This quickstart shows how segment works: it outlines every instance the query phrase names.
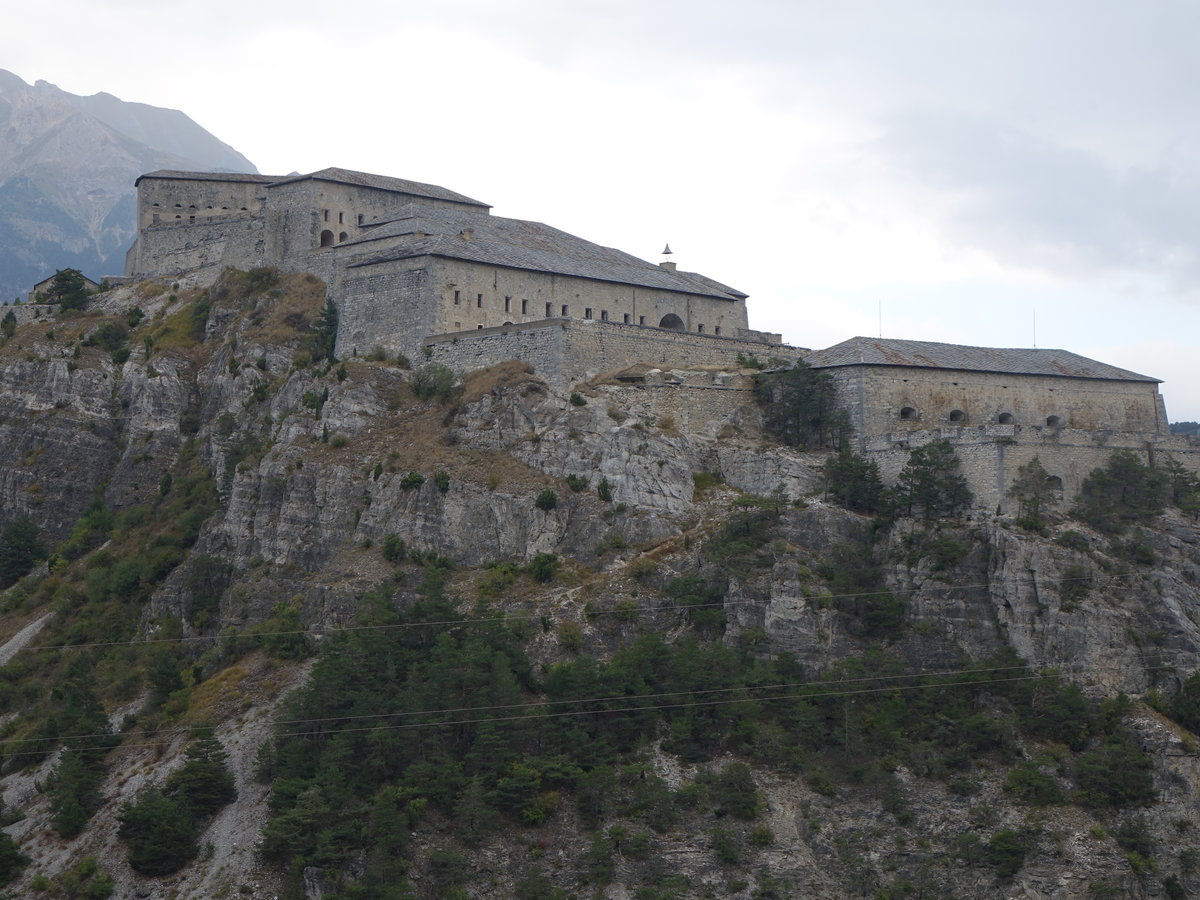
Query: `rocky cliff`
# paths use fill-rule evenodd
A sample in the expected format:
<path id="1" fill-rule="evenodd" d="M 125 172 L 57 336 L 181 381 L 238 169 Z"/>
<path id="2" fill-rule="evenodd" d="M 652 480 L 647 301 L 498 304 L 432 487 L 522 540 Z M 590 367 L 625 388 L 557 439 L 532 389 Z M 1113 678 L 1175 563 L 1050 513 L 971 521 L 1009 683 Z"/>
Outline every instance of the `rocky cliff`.
<path id="1" fill-rule="evenodd" d="M 761 434 L 752 402 L 703 436 L 630 411 L 627 389 L 600 381 L 564 395 L 515 362 L 428 391 L 421 360 L 314 360 L 324 286 L 313 277 L 228 272 L 214 285 L 140 283 L 101 294 L 83 314 L 33 310 L 0 348 L 0 528 L 28 517 L 53 555 L 5 595 L 1 624 L 7 830 L 29 862 L 7 885 L 14 897 L 111 881 L 116 897 L 399 896 L 369 888 L 375 859 L 352 834 L 300 852 L 266 822 L 300 814 L 282 786 L 290 738 L 273 721 L 323 708 L 348 733 L 347 710 L 304 693 L 356 628 L 387 628 L 361 618 L 373 602 L 404 615 L 441 596 L 456 615 L 507 623 L 493 647 L 521 661 L 509 703 L 545 710 L 560 682 L 594 657 L 599 676 L 588 702 L 607 697 L 630 653 L 658 654 L 619 694 L 649 698 L 661 719 L 615 741 L 617 763 L 582 762 L 570 746 L 546 763 L 555 732 L 530 739 L 470 814 L 470 779 L 442 802 L 430 772 L 427 795 L 405 794 L 406 837 L 394 881 L 416 896 L 783 897 L 1176 897 L 1200 887 L 1198 739 L 1177 722 L 1182 686 L 1200 661 L 1200 530 L 1177 510 L 1115 538 L 1059 515 L 1039 535 L 1004 518 L 883 524 L 827 503 L 820 488 L 824 453 L 795 453 Z M 238 798 L 204 821 L 196 858 L 169 875 L 138 874 L 126 862 L 130 839 L 117 836 L 122 805 L 181 770 L 196 726 L 210 724 L 228 753 Z M 63 756 L 77 733 L 60 716 L 80 672 L 121 738 L 105 755 L 95 811 L 73 837 L 61 822 Z M 706 660 L 685 692 L 660 673 L 677 664 L 674 652 Z M 542 786 L 526 802 L 511 799 L 517 774 L 537 768 Z M 704 720 L 679 718 L 680 691 Z M 364 655 L 363 679 L 390 665 Z M 275 713 L 290 691 L 303 702 Z"/>

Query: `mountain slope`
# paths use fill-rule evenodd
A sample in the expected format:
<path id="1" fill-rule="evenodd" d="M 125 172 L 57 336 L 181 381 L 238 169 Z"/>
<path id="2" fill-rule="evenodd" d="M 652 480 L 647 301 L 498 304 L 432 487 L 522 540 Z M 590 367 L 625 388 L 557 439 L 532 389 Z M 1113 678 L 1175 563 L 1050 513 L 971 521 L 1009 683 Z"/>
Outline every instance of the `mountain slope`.
<path id="1" fill-rule="evenodd" d="M 178 111 L 122 101 L 108 94 L 78 97 L 42 80 L 31 86 L 12 73 L 0 69 L 0 302 L 24 296 L 32 284 L 59 268 L 76 267 L 95 278 L 123 272 L 123 253 L 134 237 L 134 180 L 142 173 L 160 168 L 256 172 L 250 162 Z"/>
<path id="2" fill-rule="evenodd" d="M 740 897 L 1180 897 L 1200 888 L 1200 709 L 1200 528 L 1174 507 L 1113 536 L 1056 513 L 1035 533 L 1006 518 L 877 521 L 826 502 L 820 489 L 824 453 L 800 454 L 771 443 L 747 406 L 700 433 L 638 406 L 640 387 L 597 382 L 559 393 L 517 362 L 470 375 L 458 391 L 379 353 L 335 363 L 312 356 L 326 287 L 312 276 L 225 272 L 215 285 L 130 284 L 95 297 L 87 311 L 49 321 L 27 307 L 0 346 L 0 564 L 12 557 L 11 529 L 28 517 L 51 557 L 0 597 L 0 757 L 8 836 L 31 861 L 18 873 L 0 845 L 0 895 L 82 896 L 82 881 L 112 879 L 119 897 Z M 192 847 L 177 848 L 155 874 L 131 864 L 135 839 L 120 829 L 124 803 L 163 810 L 207 724 L 225 749 L 237 799 L 205 806 Z"/>

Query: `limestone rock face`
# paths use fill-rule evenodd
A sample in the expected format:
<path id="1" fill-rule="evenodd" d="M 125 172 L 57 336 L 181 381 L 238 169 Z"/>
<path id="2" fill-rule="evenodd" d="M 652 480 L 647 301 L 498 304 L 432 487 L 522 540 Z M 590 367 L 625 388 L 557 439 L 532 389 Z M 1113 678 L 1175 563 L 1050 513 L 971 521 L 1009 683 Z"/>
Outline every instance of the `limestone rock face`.
<path id="1" fill-rule="evenodd" d="M 674 578 L 715 571 L 710 545 L 738 512 L 773 515 L 770 541 L 723 564 L 727 574 L 724 641 L 734 652 L 791 654 L 806 679 L 881 650 L 912 672 L 940 672 L 1011 650 L 1035 673 L 1058 670 L 1095 696 L 1171 694 L 1180 675 L 1200 667 L 1200 530 L 1178 512 L 1114 538 L 1061 518 L 1042 536 L 1019 530 L 1009 518 L 878 527 L 868 518 L 828 504 L 821 491 L 822 453 L 798 453 L 770 444 L 741 408 L 692 430 L 622 402 L 620 391 L 567 395 L 515 362 L 470 376 L 457 395 L 421 400 L 412 388 L 414 373 L 377 359 L 312 364 L 305 355 L 324 290 L 291 277 L 245 297 L 224 285 L 128 286 L 105 294 L 87 314 L 25 321 L 0 348 L 0 527 L 27 514 L 49 542 L 61 543 L 96 497 L 118 512 L 152 500 L 188 465 L 210 474 L 220 505 L 141 615 L 145 632 L 174 621 L 186 641 L 212 641 L 217 628 L 244 631 L 289 608 L 316 634 L 351 623 L 364 591 L 387 582 L 404 602 L 416 595 L 416 566 L 397 567 L 379 551 L 399 539 L 409 555 L 452 563 L 456 597 L 474 603 L 483 566 L 555 554 L 568 575 L 537 593 L 530 657 L 548 667 L 565 658 L 552 626 L 570 621 L 598 656 L 656 629 L 670 642 L 688 631 L 669 590 Z M 965 830 L 1025 829 L 1035 814 L 1040 831 L 1024 869 L 1002 884 L 989 868 L 950 860 L 925 876 L 936 896 L 1075 898 L 1104 883 L 1134 897 L 1162 896 L 1101 833 L 1113 824 L 1072 804 L 1032 812 L 1005 792 L 1003 767 L 973 771 L 970 793 L 901 766 L 886 774 L 918 824 L 900 827 L 881 808 L 877 789 L 821 791 L 787 766 L 754 771 L 772 841 L 737 896 L 750 896 L 772 878 L 791 879 L 813 897 L 872 896 L 884 886 L 863 873 L 902 871 L 922 840 L 942 848 Z M 254 760 L 281 688 L 304 679 L 306 670 L 257 659 L 245 678 L 275 685 L 269 701 L 250 697 L 218 727 L 239 779 L 240 800 L 210 826 L 214 856 L 181 874 L 171 890 L 213 897 L 233 883 L 279 893 L 254 858 L 252 833 L 267 817 L 265 789 L 253 780 Z M 1154 761 L 1160 803 L 1139 812 L 1161 847 L 1181 838 L 1178 823 L 1200 821 L 1200 770 L 1193 739 L 1148 705 L 1137 704 L 1127 722 Z M 62 872 L 86 852 L 121 859 L 114 809 L 179 761 L 174 745 L 131 776 L 106 783 L 107 808 L 78 844 L 37 845 L 39 870 Z M 719 896 L 731 881 L 709 852 L 708 837 L 682 824 L 663 838 L 693 886 Z M 189 574 L 202 556 L 227 562 L 231 575 L 208 630 L 189 616 Z M 44 769 L 5 776 L 6 798 L 30 809 L 17 837 L 45 826 Z M 540 838 L 565 869 L 593 840 L 566 811 Z M 480 848 L 473 862 L 509 892 L 514 845 L 505 835 Z M 645 766 L 671 785 L 696 778 L 700 770 L 663 751 L 661 739 L 645 750 Z M 11 627 L 12 655 L 67 607 L 53 604 Z M 591 611 L 621 603 L 654 607 L 638 621 L 593 619 Z M 99 344 L 101 326 L 125 322 L 127 358 Z M 302 873 L 308 897 L 330 894 L 330 873 L 313 869 Z M 899 618 L 886 628 L 872 626 L 870 604 L 886 604 Z M 633 896 L 638 886 L 617 869 L 608 896 Z M 442 828 L 422 825 L 416 843 L 438 849 Z M 154 889 L 124 873 L 117 896 Z M 213 306 L 206 321 L 197 311 L 204 297 Z"/>

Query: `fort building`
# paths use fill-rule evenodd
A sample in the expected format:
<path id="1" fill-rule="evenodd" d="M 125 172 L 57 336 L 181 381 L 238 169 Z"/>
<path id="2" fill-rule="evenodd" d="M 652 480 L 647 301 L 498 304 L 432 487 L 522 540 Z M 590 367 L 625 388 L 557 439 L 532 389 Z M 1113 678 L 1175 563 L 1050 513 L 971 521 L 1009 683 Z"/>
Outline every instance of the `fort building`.
<path id="1" fill-rule="evenodd" d="M 815 353 L 782 344 L 781 335 L 749 329 L 745 293 L 699 273 L 680 271 L 673 263 L 654 264 L 537 222 L 494 216 L 487 204 L 439 186 L 334 168 L 293 176 L 156 171 L 137 180 L 138 237 L 127 255 L 127 277 L 215 277 L 225 266 L 311 272 L 324 280 L 339 311 L 338 356 L 364 355 L 377 349 L 443 363 L 461 372 L 516 358 L 530 363 L 557 388 L 638 366 L 690 374 L 642 379 L 628 389 L 647 393 L 641 405 L 661 410 L 674 406 L 715 434 L 722 426 L 711 415 L 714 403 L 742 420 L 754 406 L 749 377 L 731 375 L 747 357 L 789 365 L 801 357 L 830 375 L 851 418 L 856 449 L 876 460 L 885 479 L 900 472 L 912 447 L 943 438 L 954 445 L 979 507 L 1003 510 L 1016 469 L 1037 456 L 1068 499 L 1077 493 L 1084 478 L 1116 448 L 1136 450 L 1147 462 L 1167 453 L 1195 470 L 1200 464 L 1200 444 L 1171 435 L 1157 380 L 1061 350 L 984 348 L 917 341 L 857 337 Z"/>
<path id="2" fill-rule="evenodd" d="M 600 246 L 542 223 L 492 216 L 489 205 L 438 186 L 340 169 L 326 169 L 306 175 L 283 177 L 156 171 L 137 180 L 138 237 L 126 257 L 127 276 L 168 276 L 211 269 L 275 266 L 285 271 L 308 271 L 324 279 L 341 312 L 338 353 L 368 352 L 376 346 L 413 355 L 428 336 L 517 326 L 548 320 L 609 323 L 655 329 L 754 344 L 781 343 L 780 336 L 751 331 L 747 326 L 746 294 L 699 273 L 679 271 L 673 263 L 653 264 L 618 250 Z"/>

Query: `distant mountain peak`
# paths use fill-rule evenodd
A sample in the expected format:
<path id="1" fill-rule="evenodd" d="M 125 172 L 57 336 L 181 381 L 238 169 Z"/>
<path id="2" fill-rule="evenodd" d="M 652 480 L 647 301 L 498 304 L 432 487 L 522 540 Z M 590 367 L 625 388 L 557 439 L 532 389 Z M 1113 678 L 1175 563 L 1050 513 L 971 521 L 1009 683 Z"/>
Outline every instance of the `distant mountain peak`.
<path id="1" fill-rule="evenodd" d="M 163 168 L 203 171 L 257 172 L 256 167 L 243 155 L 202 128 L 182 111 L 125 101 L 106 91 L 86 96 L 72 94 L 41 78 L 30 85 L 14 73 L 0 69 L 0 303 L 23 296 L 34 282 L 62 267 L 73 267 L 95 278 L 123 271 L 123 256 L 134 235 L 134 180 L 145 172 Z"/>

